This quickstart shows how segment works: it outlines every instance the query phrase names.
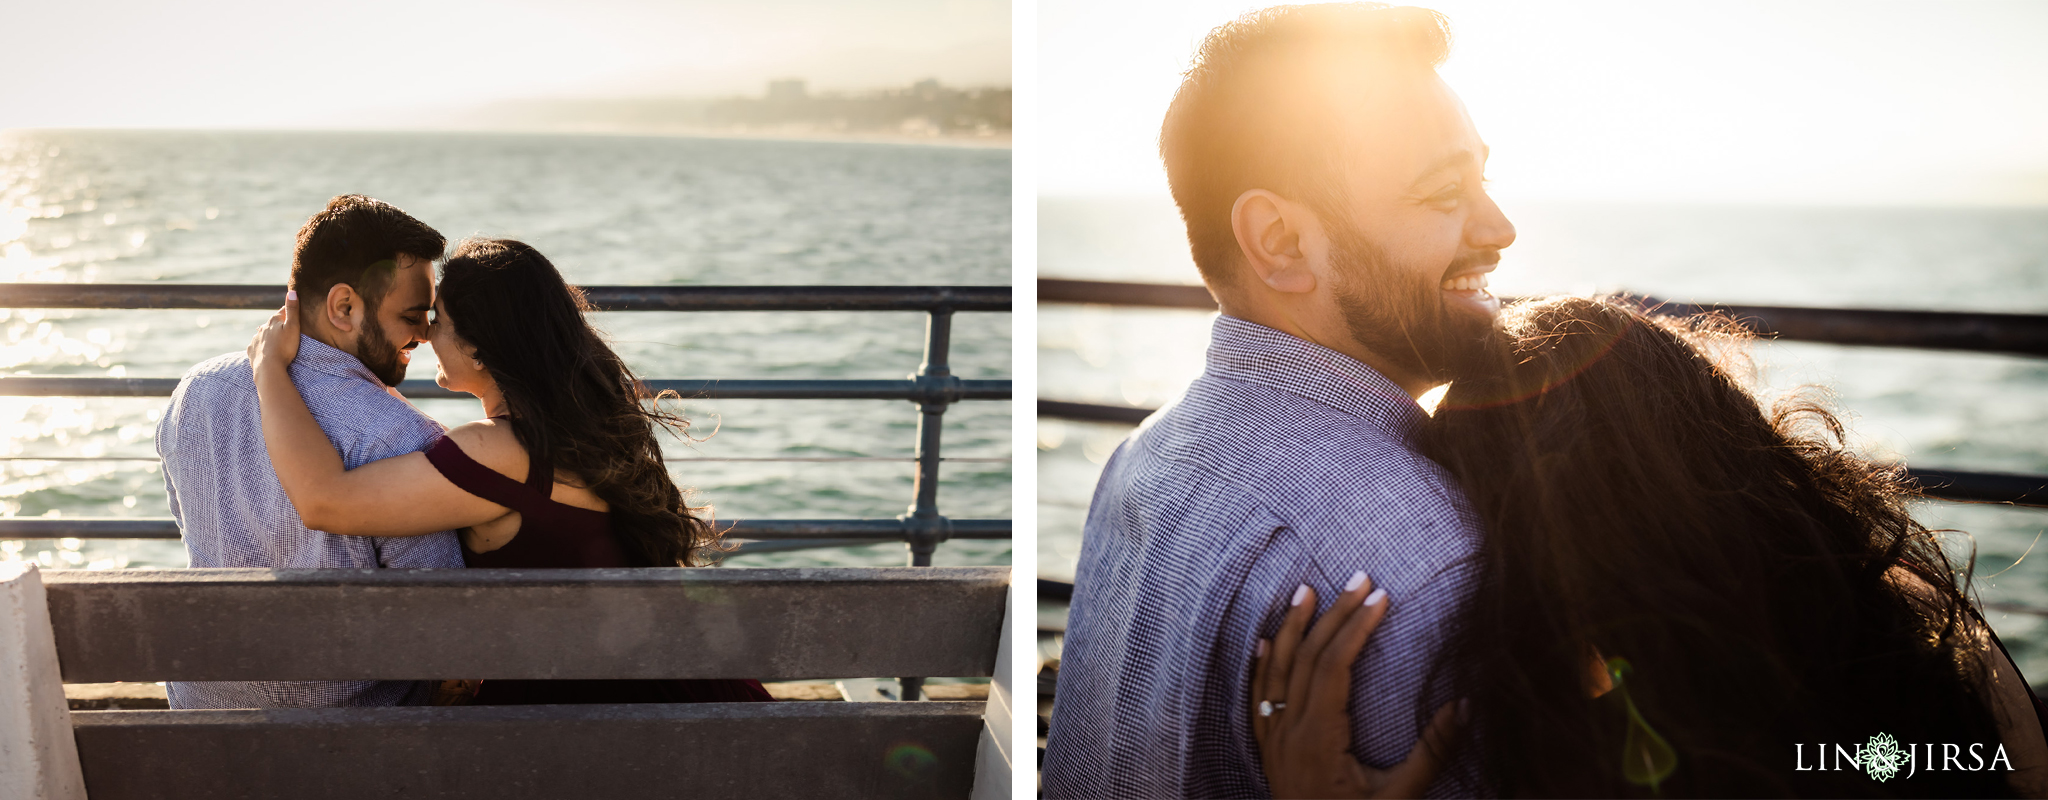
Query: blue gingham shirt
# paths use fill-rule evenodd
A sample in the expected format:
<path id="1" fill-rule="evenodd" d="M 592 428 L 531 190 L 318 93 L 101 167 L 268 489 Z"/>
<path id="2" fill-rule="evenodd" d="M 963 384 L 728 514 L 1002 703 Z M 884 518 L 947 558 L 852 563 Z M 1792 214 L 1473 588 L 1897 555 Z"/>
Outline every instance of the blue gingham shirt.
<path id="1" fill-rule="evenodd" d="M 1310 584 L 1326 610 L 1354 570 L 1365 570 L 1394 604 L 1353 671 L 1352 751 L 1371 766 L 1399 763 L 1419 737 L 1418 698 L 1431 709 L 1452 699 L 1447 676 L 1431 679 L 1431 665 L 1445 639 L 1445 626 L 1470 594 L 1478 527 L 1461 492 L 1445 471 L 1413 450 L 1411 436 L 1426 417 L 1414 401 L 1393 383 L 1355 359 L 1253 323 L 1222 315 L 1214 323 L 1205 371 L 1178 402 L 1147 419 L 1118 449 L 1104 468 L 1087 517 L 1043 771 L 1046 798 L 1269 797 L 1249 723 L 1250 671 L 1257 637 L 1273 635 L 1298 584 Z M 1432 797 L 1478 793 L 1475 763 L 1468 747 L 1429 789 Z"/>
<path id="2" fill-rule="evenodd" d="M 181 380 L 155 432 L 169 499 L 193 568 L 462 568 L 460 544 L 451 531 L 416 537 L 375 538 L 332 535 L 306 528 L 279 483 L 265 448 L 258 400 L 248 357 L 234 352 L 194 366 Z M 341 454 L 346 468 L 425 449 L 445 429 L 410 404 L 388 394 L 384 386 L 357 358 L 304 335 L 290 374 L 318 423 Z M 418 702 L 427 688 L 419 681 L 171 682 L 167 690 L 173 709 L 372 706 Z"/>

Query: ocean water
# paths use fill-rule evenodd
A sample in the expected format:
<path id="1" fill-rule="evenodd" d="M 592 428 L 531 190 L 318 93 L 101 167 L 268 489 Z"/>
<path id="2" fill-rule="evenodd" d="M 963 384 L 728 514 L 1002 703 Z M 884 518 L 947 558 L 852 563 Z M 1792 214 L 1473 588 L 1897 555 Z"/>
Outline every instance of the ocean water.
<path id="1" fill-rule="evenodd" d="M 1551 205 L 1503 203 L 1519 234 L 1492 278 L 1493 291 L 1507 296 L 1627 290 L 1680 301 L 2048 313 L 2048 208 L 1902 209 Z M 1806 387 L 1824 387 L 1862 452 L 1927 467 L 2048 474 L 2048 359 L 1922 350 L 1847 347 L 1787 342 L 1754 345 L 1757 390 L 1766 398 Z M 1185 311 L 1046 304 L 1039 315 L 1040 394 L 1049 398 L 1155 407 L 1177 395 L 1201 370 L 1210 314 Z M 1199 283 L 1171 200 L 1161 197 L 1067 197 L 1040 201 L 1040 272 L 1047 277 Z M 1984 600 L 2048 608 L 2048 510 L 1926 501 L 1914 513 L 1929 527 L 1957 530 L 1950 543 L 1958 557 L 1975 556 L 1975 589 Z M 1101 466 L 1129 428 L 1043 419 L 1039 420 L 1039 568 L 1046 577 L 1071 578 L 1086 507 Z M 1992 611 L 1988 616 L 2033 682 L 2048 682 L 2048 617 Z"/>
<path id="2" fill-rule="evenodd" d="M 362 193 L 395 203 L 455 240 L 470 235 L 513 237 L 534 244 L 575 284 L 1010 284 L 1010 160 L 1008 150 L 845 143 L 555 135 L 85 131 L 0 132 L 0 280 L 42 282 L 284 283 L 296 228 L 334 194 Z M 670 442 L 671 473 L 722 518 L 892 517 L 904 511 L 912 496 L 915 407 L 902 401 L 688 401 L 683 406 L 699 442 Z M 925 319 L 918 313 L 630 313 L 595 315 L 632 367 L 645 378 L 901 378 L 917 370 Z M 0 513 L 9 516 L 168 516 L 151 438 L 165 398 L 9 398 L 0 408 Z M 244 347 L 268 312 L 0 309 L 0 370 L 8 374 L 176 377 L 197 361 Z M 953 517 L 1010 516 L 1009 402 L 969 402 L 947 412 L 942 476 L 940 510 Z M 54 566 L 183 567 L 187 558 L 177 542 L 125 540 L 0 542 L 0 559 L 31 558 Z M 962 378 L 1010 377 L 1010 314 L 955 314 L 952 365 Z M 734 566 L 893 565 L 905 562 L 902 543 L 738 557 Z M 1010 543 L 959 541 L 940 546 L 938 564 L 1007 564 Z M 419 406 L 446 424 L 482 416 L 475 401 L 435 400 Z M 431 347 L 421 347 L 407 377 L 433 378 Z M 792 461 L 822 458 L 881 458 L 893 461 Z"/>

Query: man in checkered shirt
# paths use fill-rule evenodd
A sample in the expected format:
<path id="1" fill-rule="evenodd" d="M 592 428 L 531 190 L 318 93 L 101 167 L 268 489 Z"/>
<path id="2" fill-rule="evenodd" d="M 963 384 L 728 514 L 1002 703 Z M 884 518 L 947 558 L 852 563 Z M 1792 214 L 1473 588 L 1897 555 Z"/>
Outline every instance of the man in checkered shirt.
<path id="1" fill-rule="evenodd" d="M 1484 283 L 1515 230 L 1483 189 L 1486 148 L 1456 97 L 1434 72 L 1448 51 L 1448 25 L 1433 12 L 1360 3 L 1277 7 L 1249 15 L 1211 32 L 1185 78 L 1163 124 L 1161 150 L 1197 265 L 1219 305 L 1204 372 L 1180 400 L 1147 420 L 1109 459 L 1089 508 L 1042 776 L 1047 798 L 1265 797 L 1269 794 L 1250 727 L 1250 670 L 1259 639 L 1273 635 L 1293 593 L 1306 584 L 1326 608 L 1357 570 L 1389 593 L 1390 612 L 1353 671 L 1351 752 L 1368 766 L 1390 767 L 1408 755 L 1431 711 L 1456 698 L 1434 662 L 1473 579 L 1468 561 L 1480 533 L 1458 485 L 1415 449 L 1414 435 L 1427 418 L 1418 403 L 1493 326 L 1499 305 Z M 1430 786 L 1431 797 L 1483 793 L 1469 747 Z"/>
<path id="2" fill-rule="evenodd" d="M 442 235 L 398 209 L 365 196 L 337 196 L 299 230 L 290 283 L 302 298 L 304 334 L 290 373 L 313 414 L 349 467 L 425 449 L 443 430 L 439 424 L 386 389 L 402 380 L 413 348 L 425 339 L 432 296 L 431 266 L 446 246 Z M 400 538 L 347 537 L 307 529 L 278 482 L 264 445 L 259 406 L 248 357 L 238 352 L 202 362 L 183 377 L 155 435 L 172 511 L 180 524 L 192 568 L 462 568 L 460 545 L 452 532 Z M 422 703 L 431 696 L 431 684 L 423 681 L 172 682 L 167 689 L 173 709 L 370 706 Z"/>

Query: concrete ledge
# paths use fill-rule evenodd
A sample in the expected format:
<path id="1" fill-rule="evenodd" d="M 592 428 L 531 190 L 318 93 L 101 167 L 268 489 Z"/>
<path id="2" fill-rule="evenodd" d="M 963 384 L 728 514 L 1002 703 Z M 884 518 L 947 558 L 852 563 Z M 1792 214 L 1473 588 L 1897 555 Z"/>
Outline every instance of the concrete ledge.
<path id="1" fill-rule="evenodd" d="M 554 798 L 965 797 L 971 789 L 983 704 L 974 702 L 800 703 L 262 710 L 258 711 L 85 711 L 71 714 L 87 789 L 95 800 L 163 797 L 168 786 L 181 798 L 358 798 L 378 796 L 433 798 Z"/>
<path id="2" fill-rule="evenodd" d="M 60 665 L 46 603 L 46 587 L 34 563 L 0 562 L 0 797 L 9 800 L 84 800 L 86 796 L 60 676 Z"/>
<path id="3" fill-rule="evenodd" d="M 44 576 L 64 680 L 75 684 L 114 681 L 416 679 L 450 675 L 483 678 L 702 678 L 811 679 L 855 675 L 989 676 L 994 666 L 1010 572 L 1008 567 L 801 569 L 413 570 L 203 570 L 49 571 Z"/>

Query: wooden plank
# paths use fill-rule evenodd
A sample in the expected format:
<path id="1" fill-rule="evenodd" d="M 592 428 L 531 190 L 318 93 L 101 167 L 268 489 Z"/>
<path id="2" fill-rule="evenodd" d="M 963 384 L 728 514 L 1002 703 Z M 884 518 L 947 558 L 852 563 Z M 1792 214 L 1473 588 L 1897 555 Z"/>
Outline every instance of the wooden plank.
<path id="1" fill-rule="evenodd" d="M 749 703 L 727 704 L 73 712 L 86 786 L 94 800 L 274 798 L 577 798 L 960 798 L 970 793 L 983 704 L 972 702 L 910 703 Z"/>
<path id="2" fill-rule="evenodd" d="M 46 572 L 50 614 L 65 682 L 185 680 L 315 680 L 464 678 L 748 678 L 780 680 L 900 675 L 987 677 L 993 670 L 1010 570 L 1006 567 L 791 569 L 417 570 L 150 570 Z"/>

